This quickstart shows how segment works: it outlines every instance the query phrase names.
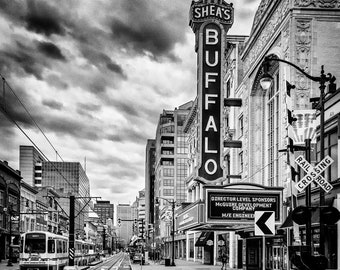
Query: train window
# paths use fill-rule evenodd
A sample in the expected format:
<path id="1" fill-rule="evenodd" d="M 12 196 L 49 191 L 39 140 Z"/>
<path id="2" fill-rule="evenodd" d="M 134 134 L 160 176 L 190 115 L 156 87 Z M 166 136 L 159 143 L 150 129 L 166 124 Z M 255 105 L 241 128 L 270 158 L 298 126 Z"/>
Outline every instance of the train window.
<path id="1" fill-rule="evenodd" d="M 21 237 L 20 251 L 20 253 L 23 253 L 23 249 L 24 241 L 23 237 Z"/>
<path id="2" fill-rule="evenodd" d="M 57 253 L 62 253 L 62 242 L 59 240 L 57 240 Z"/>
<path id="3" fill-rule="evenodd" d="M 65 241 L 63 241 L 63 253 L 67 253 L 67 242 Z"/>
<path id="4" fill-rule="evenodd" d="M 48 240 L 48 253 L 55 253 L 55 242 L 52 238 L 52 240 Z"/>
<path id="5" fill-rule="evenodd" d="M 25 247 L 24 249 L 25 253 L 45 253 L 46 251 L 46 238 L 45 234 L 41 233 L 30 233 L 26 235 L 25 243 Z"/>

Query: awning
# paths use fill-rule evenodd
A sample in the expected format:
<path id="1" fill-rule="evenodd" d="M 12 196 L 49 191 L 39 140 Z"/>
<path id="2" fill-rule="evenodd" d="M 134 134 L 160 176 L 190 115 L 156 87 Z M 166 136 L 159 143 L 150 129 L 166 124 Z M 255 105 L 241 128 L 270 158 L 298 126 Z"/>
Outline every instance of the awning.
<path id="1" fill-rule="evenodd" d="M 209 231 L 207 232 L 202 232 L 195 244 L 195 246 L 205 246 L 210 244 L 208 244 L 206 243 L 210 240 L 213 241 L 213 236 L 214 236 L 213 232 Z"/>
<path id="2" fill-rule="evenodd" d="M 286 219 L 279 228 L 279 229 L 283 229 L 288 228 L 293 226 L 292 214 L 292 210 L 288 215 Z M 317 208 L 312 211 L 311 222 L 311 224 L 319 224 L 320 216 L 320 210 L 321 209 Z M 328 206 L 332 206 L 334 201 L 334 200 L 333 196 L 332 198 L 327 198 L 325 201 L 325 205 Z M 313 206 L 315 206 L 314 204 Z"/>

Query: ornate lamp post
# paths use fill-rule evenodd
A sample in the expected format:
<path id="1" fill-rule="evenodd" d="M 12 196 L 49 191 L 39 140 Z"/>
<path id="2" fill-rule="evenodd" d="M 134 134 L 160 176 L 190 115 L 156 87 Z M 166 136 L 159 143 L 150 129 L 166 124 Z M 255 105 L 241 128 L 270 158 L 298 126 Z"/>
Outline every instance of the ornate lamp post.
<path id="1" fill-rule="evenodd" d="M 156 197 L 156 204 L 158 204 L 158 200 L 161 199 L 166 201 L 171 204 L 172 208 L 172 259 L 171 266 L 175 266 L 175 242 L 174 238 L 175 232 L 175 217 L 174 213 L 175 207 L 175 201 L 173 200 L 169 200 L 165 198 L 160 197 Z"/>
<path id="2" fill-rule="evenodd" d="M 266 56 L 262 65 L 264 74 L 260 80 L 261 87 L 265 90 L 267 90 L 270 88 L 273 78 L 268 72 L 272 61 L 282 62 L 291 66 L 296 69 L 312 81 L 319 82 L 320 96 L 319 98 L 312 98 L 311 102 L 315 103 L 315 108 L 319 110 L 320 114 L 320 160 L 323 160 L 325 156 L 324 149 L 325 148 L 324 141 L 324 124 L 325 120 L 324 117 L 325 113 L 324 108 L 324 101 L 327 94 L 330 93 L 336 92 L 336 87 L 335 82 L 336 78 L 329 73 L 325 76 L 324 67 L 322 64 L 321 69 L 320 76 L 312 76 L 306 73 L 305 71 L 295 64 L 285 60 L 271 56 Z M 322 215 L 320 215 L 320 253 L 325 255 L 325 250 L 324 243 L 325 239 L 324 220 L 322 219 Z M 311 207 L 311 189 L 310 185 L 306 187 L 306 207 Z M 325 200 L 324 190 L 320 187 L 319 198 L 319 203 L 320 207 L 324 206 Z M 311 245 L 311 229 L 309 225 L 309 230 L 306 229 L 306 239 L 307 245 Z M 329 88 L 327 93 L 325 91 L 327 81 L 329 84 Z M 322 177 L 324 174 L 322 172 Z"/>

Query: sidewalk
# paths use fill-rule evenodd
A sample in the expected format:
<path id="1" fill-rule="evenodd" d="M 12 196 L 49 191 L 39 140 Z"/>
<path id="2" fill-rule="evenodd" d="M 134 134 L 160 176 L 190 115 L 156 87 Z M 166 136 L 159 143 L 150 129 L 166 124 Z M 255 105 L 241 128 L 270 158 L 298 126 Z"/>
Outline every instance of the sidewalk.
<path id="1" fill-rule="evenodd" d="M 198 262 L 187 261 L 179 259 L 176 259 L 175 262 L 176 266 L 165 266 L 164 264 L 154 263 L 153 261 L 149 261 L 149 265 L 142 265 L 142 266 L 138 264 L 131 264 L 132 268 L 132 270 L 172 270 L 170 269 L 183 270 L 221 270 L 221 266 L 219 265 L 215 266 L 211 265 L 205 265 Z"/>
<path id="2" fill-rule="evenodd" d="M 13 266 L 7 266 L 8 260 L 2 260 L 0 264 L 0 270 L 18 270 L 19 268 L 19 263 L 13 263 L 12 262 Z"/>

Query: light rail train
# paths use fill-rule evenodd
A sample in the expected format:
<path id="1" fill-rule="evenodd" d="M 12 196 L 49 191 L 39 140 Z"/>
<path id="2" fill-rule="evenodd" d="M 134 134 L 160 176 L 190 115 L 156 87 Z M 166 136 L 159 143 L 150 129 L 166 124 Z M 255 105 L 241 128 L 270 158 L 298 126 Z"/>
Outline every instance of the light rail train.
<path id="1" fill-rule="evenodd" d="M 68 263 L 68 256 L 69 242 L 67 237 L 47 232 L 37 231 L 23 233 L 21 237 L 20 254 L 20 262 L 19 264 L 20 270 L 62 270 Z M 79 240 L 75 240 L 75 252 L 74 265 L 84 266 L 94 261 L 96 257 L 95 244 Z"/>

